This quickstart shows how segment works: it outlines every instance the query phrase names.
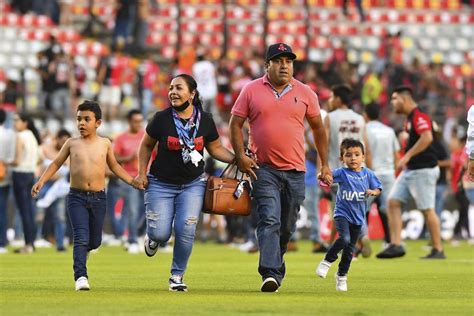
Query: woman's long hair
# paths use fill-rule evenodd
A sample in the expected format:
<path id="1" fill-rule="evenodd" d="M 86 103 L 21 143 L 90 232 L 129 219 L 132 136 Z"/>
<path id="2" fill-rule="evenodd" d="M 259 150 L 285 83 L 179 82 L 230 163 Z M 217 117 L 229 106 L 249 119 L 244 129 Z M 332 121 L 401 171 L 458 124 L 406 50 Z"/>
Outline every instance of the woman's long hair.
<path id="1" fill-rule="evenodd" d="M 18 116 L 22 121 L 27 123 L 27 127 L 33 134 L 39 145 L 41 144 L 41 138 L 40 134 L 35 125 L 33 120 L 32 119 L 28 114 L 23 112 L 24 113 L 18 113 Z"/>
<path id="2" fill-rule="evenodd" d="M 196 107 L 202 112 L 203 110 L 202 100 L 201 100 L 199 92 L 197 89 L 197 83 L 194 78 L 190 75 L 182 73 L 174 77 L 176 78 L 180 77 L 181 78 L 185 81 L 188 88 L 189 88 L 190 92 L 196 91 L 192 104 Z"/>

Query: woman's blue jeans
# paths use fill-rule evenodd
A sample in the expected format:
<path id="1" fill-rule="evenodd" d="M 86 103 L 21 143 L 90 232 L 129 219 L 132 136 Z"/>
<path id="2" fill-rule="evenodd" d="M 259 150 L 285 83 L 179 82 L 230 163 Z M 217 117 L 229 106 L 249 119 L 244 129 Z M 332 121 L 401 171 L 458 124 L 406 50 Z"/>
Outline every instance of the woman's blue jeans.
<path id="1" fill-rule="evenodd" d="M 149 174 L 148 178 L 149 184 L 145 194 L 146 217 L 147 227 L 147 235 L 153 241 L 159 243 L 163 243 L 168 241 L 171 235 L 174 222 L 174 228 L 175 240 L 173 254 L 173 260 L 171 270 L 171 275 L 184 275 L 192 249 L 195 236 L 196 227 L 203 204 L 206 182 L 205 178 L 201 176 L 187 184 L 179 185 L 171 184 L 159 181 Z"/>
<path id="2" fill-rule="evenodd" d="M 31 190 L 34 183 L 35 178 L 33 173 L 25 172 L 12 172 L 13 190 L 16 203 L 18 209 L 21 217 L 25 240 L 25 244 L 34 246 L 34 244 L 36 233 L 35 216 L 36 210 L 33 199 L 31 195 Z"/>
<path id="3" fill-rule="evenodd" d="M 258 216 L 257 235 L 260 251 L 259 267 L 258 270 L 263 279 L 270 277 L 275 278 L 280 285 L 286 273 L 285 265 L 283 257 L 287 249 L 287 245 L 296 228 L 296 223 L 299 210 L 305 196 L 305 173 L 300 171 L 287 171 L 277 170 L 267 166 L 263 165 L 260 168 L 255 170 L 258 180 L 253 182 L 253 198 L 255 201 L 255 210 Z"/>

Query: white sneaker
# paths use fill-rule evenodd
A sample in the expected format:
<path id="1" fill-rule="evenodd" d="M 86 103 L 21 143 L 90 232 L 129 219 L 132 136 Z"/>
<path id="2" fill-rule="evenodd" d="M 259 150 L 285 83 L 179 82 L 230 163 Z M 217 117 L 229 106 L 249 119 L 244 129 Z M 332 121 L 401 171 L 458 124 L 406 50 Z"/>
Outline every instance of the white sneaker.
<path id="1" fill-rule="evenodd" d="M 75 283 L 75 290 L 78 291 L 90 290 L 90 286 L 87 278 L 83 276 L 83 277 L 78 278 Z"/>
<path id="2" fill-rule="evenodd" d="M 137 243 L 133 243 L 129 245 L 128 249 L 128 253 L 131 254 L 138 254 L 140 251 L 139 247 Z"/>
<path id="3" fill-rule="evenodd" d="M 335 277 L 336 279 L 336 290 L 339 291 L 346 291 L 348 290 L 347 283 L 347 276 L 340 276 L 336 273 Z"/>
<path id="4" fill-rule="evenodd" d="M 149 239 L 148 235 L 145 235 L 144 242 L 144 246 L 145 252 L 147 256 L 151 257 L 155 255 L 159 247 L 158 243 L 155 242 Z"/>
<path id="5" fill-rule="evenodd" d="M 322 260 L 318 266 L 316 270 L 316 274 L 320 277 L 322 278 L 326 278 L 328 272 L 330 268 L 332 263 L 329 262 L 325 260 Z"/>

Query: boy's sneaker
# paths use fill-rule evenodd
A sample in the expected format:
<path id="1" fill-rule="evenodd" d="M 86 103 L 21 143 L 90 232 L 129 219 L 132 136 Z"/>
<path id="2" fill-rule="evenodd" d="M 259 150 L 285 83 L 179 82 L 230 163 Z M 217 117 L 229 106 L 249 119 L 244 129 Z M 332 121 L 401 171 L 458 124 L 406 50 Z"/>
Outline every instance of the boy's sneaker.
<path id="1" fill-rule="evenodd" d="M 429 254 L 425 256 L 420 258 L 421 259 L 446 259 L 446 257 L 444 253 L 445 252 L 441 250 L 441 251 L 438 250 L 433 248 Z"/>
<path id="2" fill-rule="evenodd" d="M 336 272 L 335 279 L 336 277 L 336 290 L 339 291 L 346 291 L 348 290 L 347 285 L 347 275 L 343 276 L 339 276 Z"/>
<path id="3" fill-rule="evenodd" d="M 382 259 L 387 259 L 401 257 L 405 255 L 405 251 L 403 247 L 400 245 L 395 245 L 391 244 L 385 249 L 376 255 L 377 258 Z"/>
<path id="4" fill-rule="evenodd" d="M 151 257 L 155 255 L 158 249 L 159 245 L 159 244 L 149 239 L 148 235 L 145 235 L 144 240 L 144 249 L 147 256 Z"/>
<path id="5" fill-rule="evenodd" d="M 316 274 L 320 277 L 322 278 L 326 278 L 328 272 L 330 268 L 332 263 L 329 262 L 325 260 L 322 260 L 318 266 L 316 270 Z"/>
<path id="6" fill-rule="evenodd" d="M 264 292 L 278 292 L 279 285 L 275 278 L 271 277 L 266 277 L 261 286 L 261 291 Z"/>
<path id="7" fill-rule="evenodd" d="M 179 291 L 187 292 L 187 287 L 185 283 L 183 281 L 183 277 L 178 275 L 172 275 L 169 279 L 169 290 L 174 292 Z"/>
<path id="8" fill-rule="evenodd" d="M 90 286 L 87 278 L 83 276 L 83 277 L 78 278 L 75 282 L 75 290 L 78 291 L 90 290 Z"/>

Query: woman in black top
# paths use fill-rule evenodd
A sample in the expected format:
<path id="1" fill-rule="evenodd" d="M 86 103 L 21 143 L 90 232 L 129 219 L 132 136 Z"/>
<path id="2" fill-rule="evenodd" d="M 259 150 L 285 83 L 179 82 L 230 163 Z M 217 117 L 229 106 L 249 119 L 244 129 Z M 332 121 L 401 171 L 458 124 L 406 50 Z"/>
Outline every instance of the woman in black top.
<path id="1" fill-rule="evenodd" d="M 159 244 L 168 241 L 174 226 L 175 240 L 169 287 L 170 291 L 187 291 L 187 287 L 182 280 L 192 248 L 197 224 L 204 198 L 205 186 L 203 153 L 204 147 L 213 158 L 225 162 L 231 162 L 235 156 L 228 150 L 222 146 L 216 127 L 211 114 L 203 111 L 197 88 L 197 84 L 193 77 L 185 74 L 180 74 L 171 81 L 168 96 L 171 103 L 171 107 L 155 114 L 146 127 L 146 132 L 141 142 L 138 155 L 139 165 L 139 174 L 137 178 L 146 188 L 145 198 L 147 225 L 147 234 L 145 238 L 145 253 L 151 257 L 156 253 Z M 158 153 L 150 168 L 148 177 L 146 171 L 151 153 L 157 143 Z"/>

